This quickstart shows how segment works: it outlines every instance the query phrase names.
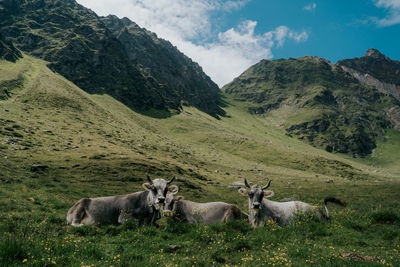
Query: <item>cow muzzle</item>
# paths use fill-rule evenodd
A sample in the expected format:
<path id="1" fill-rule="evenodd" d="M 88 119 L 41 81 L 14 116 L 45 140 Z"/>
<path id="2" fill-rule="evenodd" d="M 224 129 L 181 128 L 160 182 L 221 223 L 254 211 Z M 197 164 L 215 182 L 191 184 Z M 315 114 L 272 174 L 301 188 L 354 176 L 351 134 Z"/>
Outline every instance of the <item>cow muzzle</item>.
<path id="1" fill-rule="evenodd" d="M 260 208 L 260 203 L 258 202 L 254 202 L 252 206 L 253 209 L 255 210 L 259 210 Z"/>
<path id="2" fill-rule="evenodd" d="M 163 204 L 165 203 L 165 197 L 158 197 L 157 200 L 158 203 Z"/>

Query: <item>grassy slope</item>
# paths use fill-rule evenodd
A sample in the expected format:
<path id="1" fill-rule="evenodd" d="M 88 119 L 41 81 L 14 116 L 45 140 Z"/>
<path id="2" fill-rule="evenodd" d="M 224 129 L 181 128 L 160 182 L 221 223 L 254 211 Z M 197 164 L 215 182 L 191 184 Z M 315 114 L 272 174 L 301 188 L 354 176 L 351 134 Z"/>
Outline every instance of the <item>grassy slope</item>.
<path id="1" fill-rule="evenodd" d="M 49 70 L 42 61 L 25 56 L 16 64 L 0 61 L 0 81 L 17 80 L 24 85 L 12 91 L 13 97 L 0 103 L 0 213 L 0 232 L 4 232 L 0 249 L 0 261 L 6 265 L 18 265 L 27 258 L 27 263 L 38 265 L 49 264 L 71 265 L 94 264 L 98 265 L 160 263 L 165 264 L 208 265 L 213 262 L 240 265 L 273 263 L 295 265 L 347 265 L 362 266 L 366 264 L 345 260 L 340 255 L 347 252 L 380 257 L 381 261 L 373 261 L 368 264 L 388 263 L 399 265 L 399 182 L 396 178 L 396 170 L 385 165 L 381 168 L 322 151 L 286 136 L 280 128 L 274 126 L 276 121 L 248 114 L 245 107 L 228 98 L 227 117 L 217 120 L 192 108 L 186 108 L 181 114 L 165 119 L 155 119 L 138 114 L 106 95 L 89 95 Z M 140 190 L 144 175 L 148 169 L 155 176 L 178 175 L 182 194 L 188 199 L 203 201 L 221 200 L 236 204 L 246 210 L 246 199 L 238 197 L 236 189 L 228 189 L 229 183 L 246 177 L 254 182 L 265 183 L 265 176 L 273 179 L 274 200 L 292 196 L 318 205 L 326 195 L 336 195 L 350 203 L 347 209 L 332 208 L 334 220 L 330 225 L 306 220 L 290 227 L 271 226 L 266 229 L 252 230 L 242 223 L 211 227 L 181 226 L 169 224 L 159 230 L 146 228 L 137 229 L 132 226 L 72 229 L 65 226 L 65 215 L 69 207 L 79 198 L 121 194 Z M 388 162 L 386 152 L 398 156 L 397 152 L 384 144 L 376 155 L 383 161 L 371 159 L 375 165 Z M 50 166 L 46 171 L 37 173 L 30 170 L 32 163 L 41 163 Z M 20 140 L 7 144 L 11 136 Z M 394 214 L 384 214 L 388 210 L 397 210 Z M 385 216 L 392 220 L 384 224 Z M 334 183 L 324 183 L 332 178 Z M 396 133 L 389 140 L 396 140 Z"/>

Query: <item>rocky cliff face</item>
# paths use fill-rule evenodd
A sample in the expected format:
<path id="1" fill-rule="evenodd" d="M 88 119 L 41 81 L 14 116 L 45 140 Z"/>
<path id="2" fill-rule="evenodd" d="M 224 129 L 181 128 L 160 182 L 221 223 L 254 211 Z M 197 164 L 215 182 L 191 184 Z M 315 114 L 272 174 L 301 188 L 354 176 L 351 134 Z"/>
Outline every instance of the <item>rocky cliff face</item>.
<path id="1" fill-rule="evenodd" d="M 382 93 L 391 95 L 397 99 L 400 100 L 400 85 L 389 83 L 384 82 L 376 78 L 368 73 L 357 71 L 356 69 L 348 68 L 350 67 L 340 65 L 344 71 L 346 71 L 363 84 L 374 87 L 375 88 Z"/>
<path id="2" fill-rule="evenodd" d="M 389 94 L 400 100 L 400 61 L 392 60 L 375 49 L 369 49 L 363 57 L 359 58 L 347 59 L 338 61 L 337 65 L 342 67 L 347 72 L 364 84 L 374 87 L 383 93 Z"/>
<path id="3" fill-rule="evenodd" d="M 342 69 L 347 72 L 362 83 L 362 84 L 376 88 L 380 92 L 384 94 L 390 95 L 400 101 L 400 85 L 392 84 L 383 82 L 375 78 L 367 73 L 363 73 L 351 68 L 345 66 L 341 66 Z M 395 107 L 390 107 L 385 109 L 388 117 L 393 127 L 400 130 L 400 107 L 393 106 Z"/>
<path id="4" fill-rule="evenodd" d="M 289 135 L 296 135 L 301 139 L 332 152 L 348 153 L 354 156 L 364 156 L 370 153 L 375 146 L 376 139 L 383 135 L 386 128 L 391 127 L 396 123 L 393 118 L 400 106 L 400 102 L 390 95 L 381 93 L 377 89 L 364 85 L 340 67 L 320 58 L 307 56 L 299 59 L 283 59 L 271 61 L 264 60 L 250 68 L 240 76 L 222 89 L 237 100 L 247 102 L 249 106 L 249 113 L 272 115 L 278 114 L 280 120 L 284 120 L 283 125 Z"/>
<path id="5" fill-rule="evenodd" d="M 108 94 L 136 110 L 159 109 L 179 109 L 182 100 L 214 115 L 221 112 L 218 106 L 219 98 L 218 87 L 209 79 L 202 83 L 203 92 L 195 89 L 196 81 L 203 81 L 206 77 L 199 67 L 193 75 L 193 83 L 181 88 L 178 80 L 176 88 L 156 73 L 168 73 L 167 68 L 180 72 L 174 65 L 161 64 L 157 57 L 173 57 L 177 52 L 164 55 L 167 51 L 157 50 L 162 54 L 148 56 L 154 61 L 147 65 L 133 64 L 136 52 L 136 58 L 147 58 L 142 53 L 153 51 L 137 49 L 134 53 L 128 49 L 128 45 L 124 45 L 120 42 L 132 37 L 127 30 L 119 35 L 115 32 L 111 32 L 101 19 L 93 12 L 78 4 L 73 0 L 0 0 L 0 33 L 14 42 L 18 48 L 29 54 L 50 61 L 50 68 L 64 76 L 89 93 Z M 143 37 L 148 41 L 144 46 L 155 45 L 161 41 L 154 36 L 150 38 L 139 34 L 138 39 L 130 42 L 141 44 Z M 157 71 L 145 70 L 156 66 L 160 69 Z M 214 97 L 209 102 L 205 99 L 210 96 Z M 177 94 L 181 91 L 186 93 Z"/>

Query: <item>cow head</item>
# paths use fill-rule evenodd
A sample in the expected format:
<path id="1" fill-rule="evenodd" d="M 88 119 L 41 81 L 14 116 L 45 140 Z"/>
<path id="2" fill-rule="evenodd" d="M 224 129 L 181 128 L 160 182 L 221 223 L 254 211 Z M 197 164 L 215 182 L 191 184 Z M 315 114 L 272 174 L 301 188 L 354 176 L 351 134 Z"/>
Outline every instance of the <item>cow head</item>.
<path id="1" fill-rule="evenodd" d="M 175 178 L 175 176 L 172 177 L 171 180 L 167 181 L 163 179 L 156 179 L 152 180 L 148 174 L 147 176 L 148 182 L 143 184 L 144 189 L 145 189 L 150 192 L 149 193 L 150 200 L 149 204 L 150 206 L 154 206 L 156 210 L 160 210 L 160 207 L 164 206 L 166 200 L 167 194 L 168 193 L 176 194 L 179 190 L 178 186 L 174 185 L 170 185 L 173 181 Z"/>
<path id="2" fill-rule="evenodd" d="M 267 185 L 263 187 L 256 185 L 254 185 L 250 186 L 246 179 L 244 179 L 244 183 L 247 188 L 241 188 L 237 191 L 244 196 L 248 196 L 249 200 L 249 209 L 254 211 L 258 211 L 261 207 L 262 201 L 264 197 L 267 198 L 274 196 L 274 192 L 269 190 L 264 190 L 266 189 L 270 186 L 271 182 L 271 180 L 268 181 Z"/>
<path id="3" fill-rule="evenodd" d="M 171 216 L 174 212 L 175 208 L 175 204 L 180 201 L 185 199 L 184 198 L 183 196 L 175 196 L 172 192 L 171 194 L 167 194 L 166 203 L 164 206 L 164 214 L 166 217 Z"/>

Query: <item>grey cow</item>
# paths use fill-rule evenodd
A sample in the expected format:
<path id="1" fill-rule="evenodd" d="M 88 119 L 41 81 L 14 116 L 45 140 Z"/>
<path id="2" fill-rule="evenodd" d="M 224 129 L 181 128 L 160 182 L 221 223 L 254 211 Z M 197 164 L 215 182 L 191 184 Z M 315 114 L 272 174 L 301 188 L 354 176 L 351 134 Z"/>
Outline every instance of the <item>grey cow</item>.
<path id="1" fill-rule="evenodd" d="M 274 196 L 274 191 L 266 190 L 270 185 L 272 181 L 268 181 L 267 185 L 263 187 L 256 185 L 250 186 L 246 179 L 244 179 L 244 184 L 250 189 L 241 188 L 238 190 L 241 195 L 248 196 L 249 204 L 249 221 L 253 227 L 264 226 L 269 219 L 275 220 L 278 224 L 283 225 L 290 224 L 297 212 L 298 213 L 309 212 L 317 214 L 319 216 L 328 220 L 330 219 L 327 203 L 330 202 L 345 206 L 345 203 L 335 198 L 331 197 L 324 200 L 324 210 L 319 207 L 309 205 L 309 204 L 300 201 L 278 202 L 266 199 Z"/>
<path id="2" fill-rule="evenodd" d="M 161 218 L 162 214 L 163 206 L 165 202 L 167 193 L 176 194 L 179 189 L 177 185 L 170 185 L 175 177 L 168 182 L 163 179 L 155 179 L 153 182 L 147 175 L 148 182 L 143 184 L 144 191 L 123 195 L 94 198 L 85 198 L 81 199 L 73 206 L 69 210 L 67 214 L 67 223 L 73 226 L 81 226 L 91 224 L 105 225 L 112 224 L 121 224 L 128 220 L 137 220 L 140 225 L 146 224 L 147 225 L 157 226 L 156 221 Z"/>
<path id="3" fill-rule="evenodd" d="M 168 216 L 172 214 L 173 218 L 177 221 L 192 224 L 201 224 L 206 225 L 222 223 L 228 222 L 234 220 L 243 219 L 247 219 L 248 215 L 242 212 L 237 206 L 223 202 L 219 202 L 199 203 L 186 200 L 181 196 L 176 197 L 169 193 L 167 196 L 166 204 L 164 208 L 164 213 Z"/>

